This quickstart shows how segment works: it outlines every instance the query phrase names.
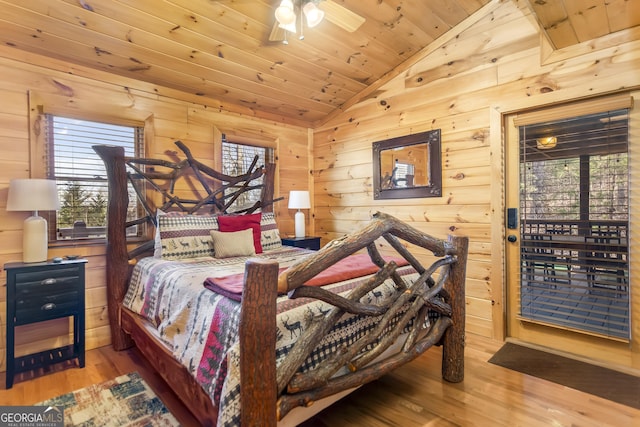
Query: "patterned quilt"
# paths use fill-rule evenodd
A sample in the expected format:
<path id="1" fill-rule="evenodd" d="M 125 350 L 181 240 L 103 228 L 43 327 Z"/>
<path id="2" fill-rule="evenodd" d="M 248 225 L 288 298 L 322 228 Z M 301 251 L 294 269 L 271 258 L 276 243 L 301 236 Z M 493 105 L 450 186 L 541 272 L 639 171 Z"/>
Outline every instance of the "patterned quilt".
<path id="1" fill-rule="evenodd" d="M 203 286 L 205 279 L 213 277 L 222 277 L 243 272 L 245 263 L 250 257 L 239 257 L 220 259 L 208 257 L 171 261 L 150 257 L 139 261 L 134 269 L 129 288 L 124 300 L 124 305 L 147 319 L 156 327 L 158 334 L 176 358 L 190 371 L 219 408 L 218 426 L 236 426 L 240 424 L 240 392 L 238 334 L 240 303 L 213 292 Z M 277 323 L 276 364 L 280 364 L 305 328 L 310 322 L 327 313 L 331 306 L 321 301 L 302 299 L 291 300 L 282 295 L 277 302 Z M 306 371 L 312 369 L 321 361 L 342 346 L 351 344 L 375 327 L 375 319 L 345 315 L 310 355 L 301 370 Z M 283 246 L 282 248 L 264 252 L 252 257 L 273 259 L 279 262 L 281 267 L 288 267 L 313 252 L 302 249 Z M 390 279 L 362 298 L 363 302 L 382 302 L 394 291 L 395 286 Z M 342 295 L 347 295 L 350 290 L 366 279 L 357 278 L 323 287 Z M 404 280 L 412 280 L 416 273 L 409 267 L 402 267 L 397 270 Z"/>

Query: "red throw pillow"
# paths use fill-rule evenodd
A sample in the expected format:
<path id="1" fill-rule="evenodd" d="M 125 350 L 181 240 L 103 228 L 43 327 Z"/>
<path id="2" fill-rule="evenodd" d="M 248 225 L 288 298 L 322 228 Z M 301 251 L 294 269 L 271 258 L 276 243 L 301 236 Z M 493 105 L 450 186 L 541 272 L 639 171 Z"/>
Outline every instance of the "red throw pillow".
<path id="1" fill-rule="evenodd" d="M 232 216 L 218 216 L 217 218 L 220 232 L 230 232 L 241 231 L 247 229 L 252 228 L 255 251 L 258 254 L 263 252 L 261 244 L 261 230 L 260 223 L 262 214 L 260 213 L 253 214 Z"/>

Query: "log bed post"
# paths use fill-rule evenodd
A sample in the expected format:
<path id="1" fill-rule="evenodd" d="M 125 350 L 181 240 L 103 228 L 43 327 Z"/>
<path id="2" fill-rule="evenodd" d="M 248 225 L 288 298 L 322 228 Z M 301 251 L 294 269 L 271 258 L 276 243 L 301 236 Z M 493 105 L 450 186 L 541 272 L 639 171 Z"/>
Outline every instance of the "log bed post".
<path id="1" fill-rule="evenodd" d="M 115 350 L 119 351 L 133 346 L 133 342 L 128 334 L 123 331 L 120 326 L 120 305 L 127 290 L 129 275 L 128 255 L 126 241 L 126 215 L 128 204 L 127 177 L 124 157 L 124 148 L 112 146 L 93 146 L 94 149 L 104 162 L 107 174 L 108 186 L 108 215 L 106 263 L 107 267 L 107 295 L 108 313 L 110 320 L 112 344 Z"/>
<path id="2" fill-rule="evenodd" d="M 250 259 L 246 263 L 239 330 L 240 349 L 241 407 L 241 426 L 249 426 L 258 424 L 264 427 L 276 427 L 276 410 L 277 390 L 275 353 L 276 343 L 276 309 L 277 287 L 279 266 L 277 262 L 272 260 Z"/>
<path id="3" fill-rule="evenodd" d="M 447 381 L 456 383 L 461 382 L 464 378 L 465 317 L 465 288 L 466 266 L 468 251 L 468 237 L 456 236 L 449 235 L 449 240 L 452 245 L 457 258 L 456 262 L 452 264 L 452 270 L 445 284 L 445 288 L 451 297 L 450 304 L 452 308 L 452 313 L 451 317 L 453 324 L 446 331 L 443 338 L 442 373 L 443 378 Z"/>

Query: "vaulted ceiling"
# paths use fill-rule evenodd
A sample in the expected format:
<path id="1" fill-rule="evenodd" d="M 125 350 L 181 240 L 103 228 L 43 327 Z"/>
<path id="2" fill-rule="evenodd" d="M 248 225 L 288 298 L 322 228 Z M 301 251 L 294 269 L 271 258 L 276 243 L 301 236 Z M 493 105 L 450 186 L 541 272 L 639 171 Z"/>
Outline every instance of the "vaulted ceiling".
<path id="1" fill-rule="evenodd" d="M 281 0 L 0 0 L 0 39 L 3 44 L 70 63 L 106 71 L 152 84 L 157 92 L 178 91 L 200 99 L 202 103 L 273 120 L 313 127 L 338 110 L 349 106 L 371 93 L 371 88 L 398 74 L 422 50 L 448 31 L 471 17 L 486 5 L 500 0 L 322 0 L 318 6 L 326 11 L 326 17 L 316 28 L 304 28 L 304 40 L 300 40 L 300 31 L 287 37 L 288 44 L 283 44 L 282 31 L 274 32 L 274 12 Z M 530 5 L 555 46 L 559 48 L 607 33 L 640 25 L 639 0 L 531 0 Z"/>
<path id="2" fill-rule="evenodd" d="M 554 48 L 559 49 L 628 29 L 640 26 L 640 1 L 636 0 L 531 0 L 530 4 L 537 18 Z"/>

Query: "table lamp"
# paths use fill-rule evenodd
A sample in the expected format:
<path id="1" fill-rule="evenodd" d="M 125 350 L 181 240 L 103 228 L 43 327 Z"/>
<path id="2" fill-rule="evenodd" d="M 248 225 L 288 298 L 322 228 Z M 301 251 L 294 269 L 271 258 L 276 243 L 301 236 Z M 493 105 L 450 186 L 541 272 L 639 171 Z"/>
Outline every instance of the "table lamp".
<path id="1" fill-rule="evenodd" d="M 305 237 L 305 216 L 301 209 L 308 209 L 311 207 L 310 204 L 309 191 L 291 191 L 289 197 L 288 209 L 298 209 L 294 217 L 295 221 L 295 238 L 301 238 Z"/>
<path id="2" fill-rule="evenodd" d="M 11 211 L 33 211 L 34 215 L 25 219 L 23 230 L 23 263 L 43 262 L 47 260 L 48 240 L 47 221 L 38 215 L 38 210 L 58 210 L 60 205 L 55 181 L 44 179 L 14 179 L 10 181 L 6 210 Z"/>

